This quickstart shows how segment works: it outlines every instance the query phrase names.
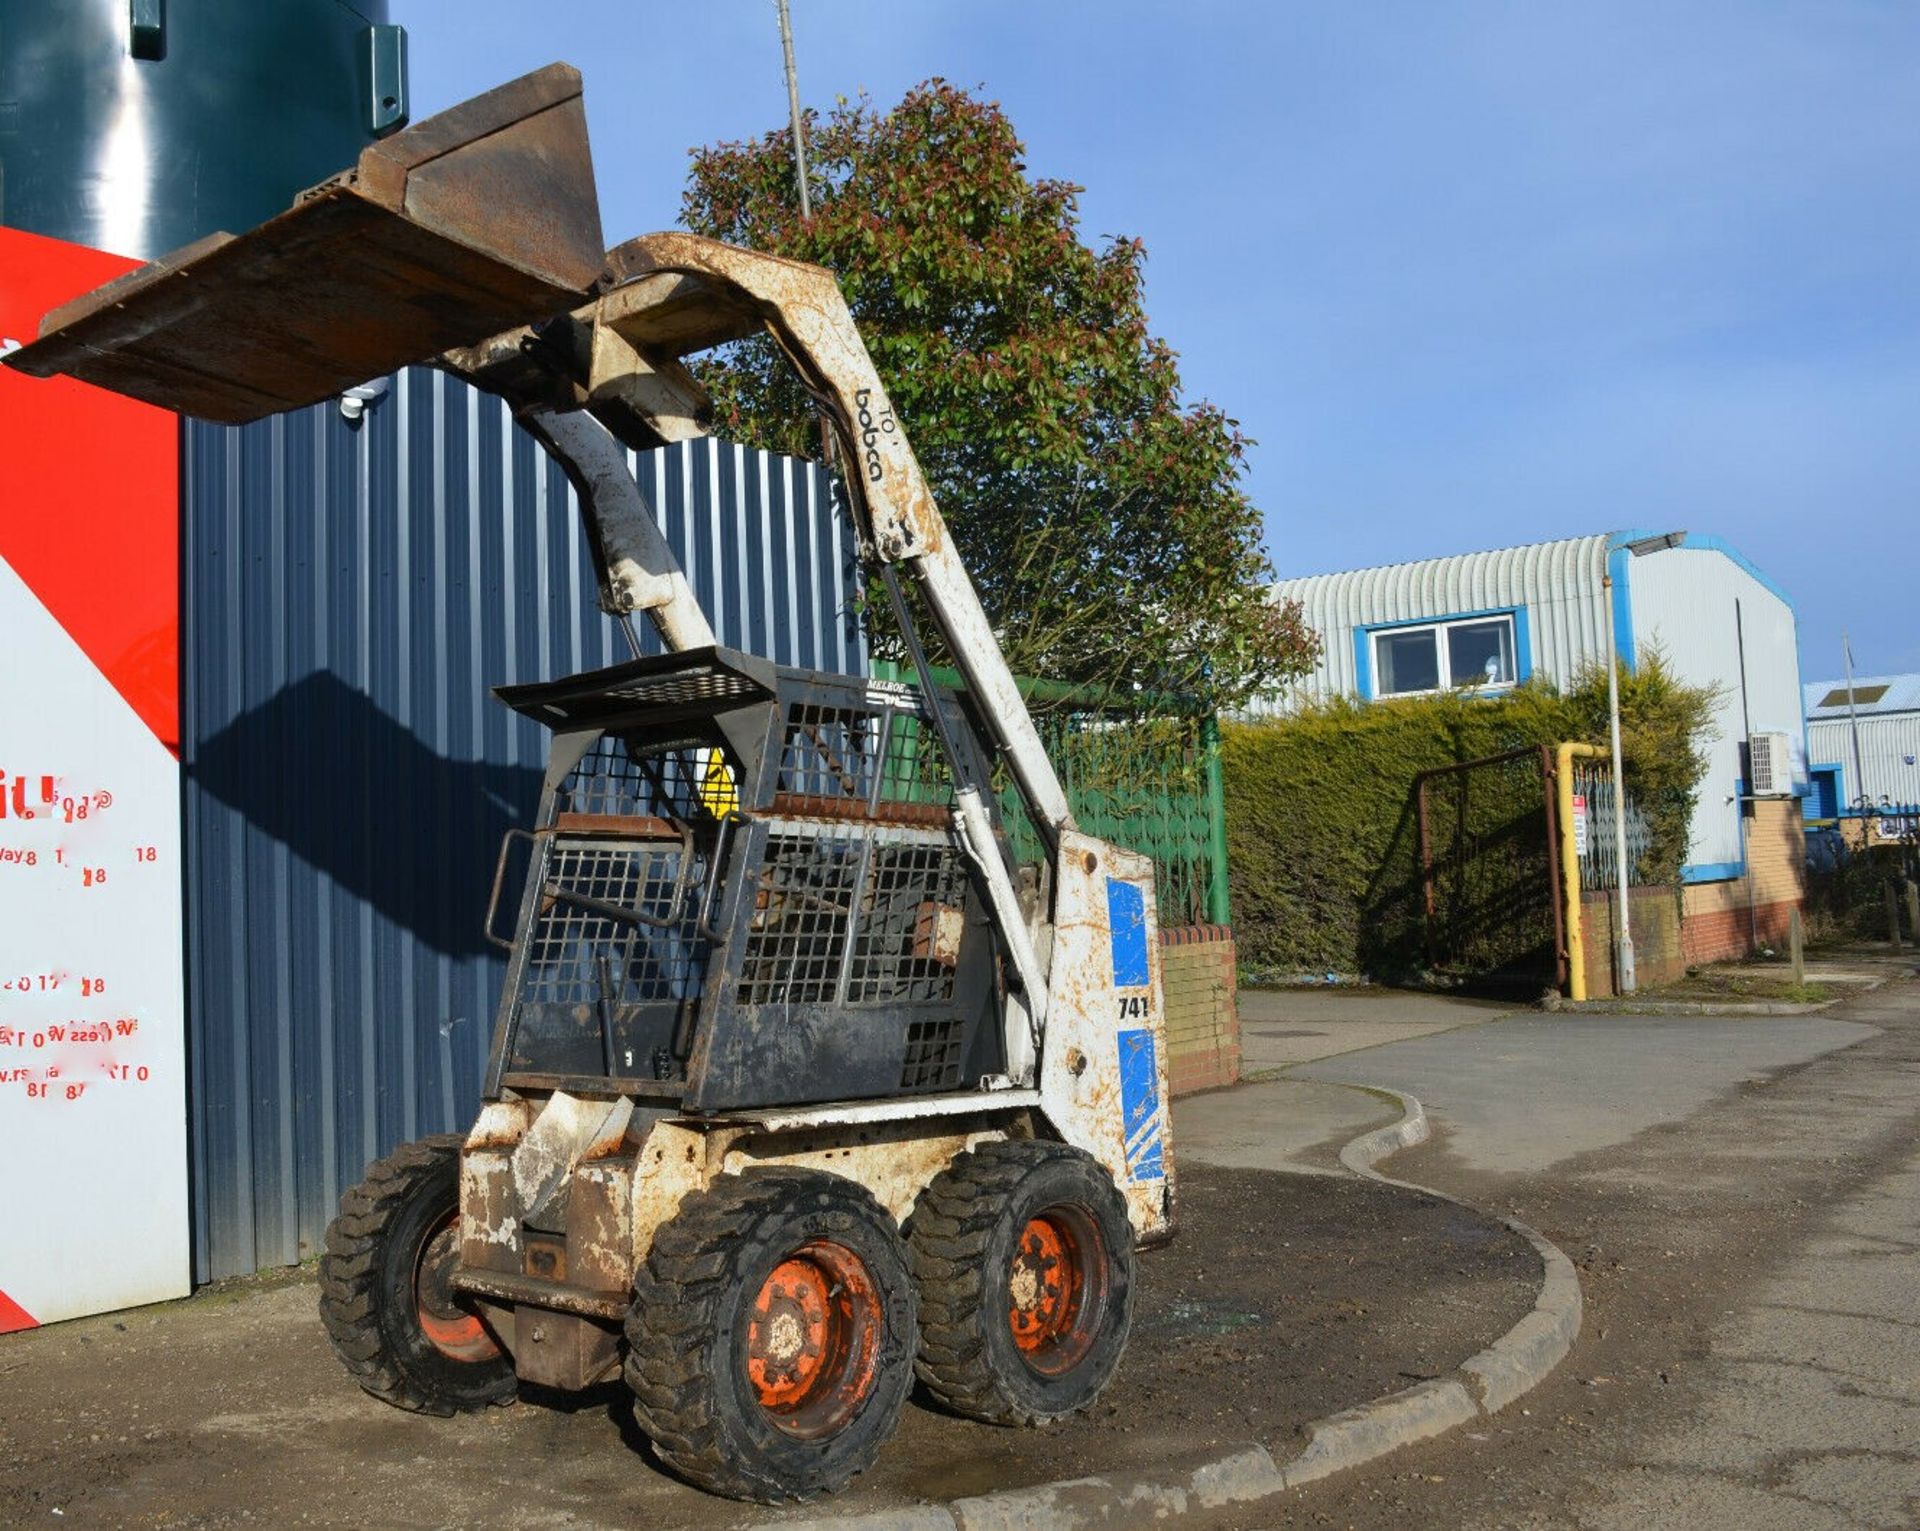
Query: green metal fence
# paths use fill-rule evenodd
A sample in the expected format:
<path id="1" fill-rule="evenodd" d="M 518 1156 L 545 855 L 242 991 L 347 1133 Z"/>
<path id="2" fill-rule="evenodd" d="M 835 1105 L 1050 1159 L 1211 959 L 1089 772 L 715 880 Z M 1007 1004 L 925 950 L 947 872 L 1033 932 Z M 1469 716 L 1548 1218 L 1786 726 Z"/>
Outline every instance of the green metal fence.
<path id="1" fill-rule="evenodd" d="M 1117 702 L 1109 695 L 1063 683 L 1021 677 L 1018 681 L 1081 830 L 1154 859 L 1159 920 L 1162 926 L 1229 922 L 1225 819 L 1217 718 L 1189 698 L 1152 694 L 1129 695 Z M 995 774 L 999 800 L 1016 859 L 1038 860 L 1043 848 L 1016 790 L 1000 771 Z M 911 670 L 892 661 L 876 660 L 873 669 L 880 680 L 909 680 Z M 962 692 L 966 683 L 955 671 L 935 669 L 936 682 Z"/>

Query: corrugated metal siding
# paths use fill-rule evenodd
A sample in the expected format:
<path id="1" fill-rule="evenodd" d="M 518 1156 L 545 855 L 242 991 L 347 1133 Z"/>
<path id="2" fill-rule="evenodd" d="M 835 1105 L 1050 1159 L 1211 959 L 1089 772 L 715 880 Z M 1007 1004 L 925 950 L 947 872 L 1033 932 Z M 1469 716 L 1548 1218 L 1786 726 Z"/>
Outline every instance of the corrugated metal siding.
<path id="1" fill-rule="evenodd" d="M 400 1140 L 467 1126 L 475 1106 L 502 970 L 479 928 L 501 833 L 531 819 L 544 759 L 544 733 L 491 700 L 487 687 L 565 674 L 627 657 L 627 645 L 601 613 L 570 485 L 498 402 L 438 373 L 414 370 L 354 428 L 329 404 L 238 429 L 189 424 L 184 449 L 189 1022 L 196 1278 L 205 1280 L 299 1260 L 315 1251 L 342 1188 Z M 851 537 L 824 469 L 704 440 L 646 455 L 636 468 L 723 641 L 787 662 L 864 674 L 865 648 L 847 601 L 855 586 Z"/>
<path id="2" fill-rule="evenodd" d="M 1833 811 L 1847 811 L 1858 797 L 1866 794 L 1876 804 L 1908 806 L 1920 805 L 1920 712 L 1859 717 L 1860 760 L 1856 770 L 1851 727 L 1846 720 L 1815 720 L 1808 723 L 1808 751 L 1813 764 L 1840 763 L 1840 802 Z"/>
<path id="3" fill-rule="evenodd" d="M 1638 648 L 1658 648 L 1679 680 L 1718 688 L 1711 737 L 1698 742 L 1709 763 L 1693 811 L 1687 860 L 1689 868 L 1719 867 L 1725 876 L 1742 860 L 1743 838 L 1737 805 L 1728 801 L 1743 777 L 1740 751 L 1750 718 L 1752 732 L 1782 731 L 1791 738 L 1795 780 L 1806 780 L 1796 619 L 1789 604 L 1724 550 L 1689 545 L 1625 560 Z M 1747 693 L 1744 714 L 1741 691 L 1741 634 L 1744 638 Z"/>
<path id="4" fill-rule="evenodd" d="M 1508 607 L 1527 608 L 1532 670 L 1562 683 L 1605 651 L 1601 582 L 1606 562 L 1608 537 L 1599 535 L 1281 581 L 1273 587 L 1274 598 L 1300 601 L 1307 621 L 1323 639 L 1318 666 L 1287 693 L 1255 711 L 1281 711 L 1302 701 L 1358 694 L 1353 632 L 1364 626 Z"/>
<path id="5" fill-rule="evenodd" d="M 1885 693 L 1873 702 L 1856 702 L 1852 710 L 1861 717 L 1881 713 L 1920 711 L 1920 674 L 1905 673 L 1879 676 L 1858 675 L 1851 684 L 1855 692 L 1885 686 Z M 1844 702 L 1837 706 L 1825 708 L 1818 705 L 1829 693 L 1847 690 L 1848 683 L 1843 676 L 1831 680 L 1806 683 L 1803 690 L 1808 721 L 1848 718 L 1849 708 Z"/>

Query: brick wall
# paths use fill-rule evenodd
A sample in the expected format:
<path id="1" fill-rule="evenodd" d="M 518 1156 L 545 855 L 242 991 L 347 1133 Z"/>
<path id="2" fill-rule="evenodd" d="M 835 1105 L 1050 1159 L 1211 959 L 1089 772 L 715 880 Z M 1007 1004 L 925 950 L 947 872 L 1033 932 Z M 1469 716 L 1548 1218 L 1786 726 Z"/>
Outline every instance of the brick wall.
<path id="1" fill-rule="evenodd" d="M 1791 913 L 1797 904 L 1791 899 L 1756 905 L 1750 918 L 1744 900 L 1737 899 L 1728 906 L 1687 913 L 1683 927 L 1685 955 L 1690 964 L 1701 964 L 1742 958 L 1755 950 L 1754 936 L 1761 945 L 1783 950 L 1787 942 Z M 1738 894 L 1741 883 L 1726 884 Z"/>
<path id="2" fill-rule="evenodd" d="M 1195 925 L 1162 930 L 1162 974 L 1167 1034 L 1169 1090 L 1175 1096 L 1236 1083 L 1240 1076 L 1240 1037 L 1236 998 L 1236 957 L 1230 927 L 1216 925 Z"/>
<path id="3" fill-rule="evenodd" d="M 1804 898 L 1806 861 L 1805 820 L 1799 799 L 1766 799 L 1753 804 L 1754 814 L 1747 822 L 1747 853 L 1756 904 L 1797 903 Z"/>
<path id="4" fill-rule="evenodd" d="M 1748 956 L 1757 943 L 1778 948 L 1785 943 L 1792 909 L 1805 900 L 1805 822 L 1798 799 L 1768 799 L 1755 803 L 1747 825 L 1748 876 L 1722 881 L 1687 885 L 1682 898 L 1682 938 L 1686 960 L 1693 965 Z"/>
<path id="5" fill-rule="evenodd" d="M 1629 889 L 1629 926 L 1634 945 L 1636 988 L 1648 989 L 1682 978 L 1689 960 L 1684 949 L 1680 905 L 1668 886 L 1645 886 Z M 1589 890 L 1582 894 L 1582 927 L 1587 995 L 1592 998 L 1610 997 L 1618 993 L 1613 948 L 1616 904 L 1612 890 Z"/>

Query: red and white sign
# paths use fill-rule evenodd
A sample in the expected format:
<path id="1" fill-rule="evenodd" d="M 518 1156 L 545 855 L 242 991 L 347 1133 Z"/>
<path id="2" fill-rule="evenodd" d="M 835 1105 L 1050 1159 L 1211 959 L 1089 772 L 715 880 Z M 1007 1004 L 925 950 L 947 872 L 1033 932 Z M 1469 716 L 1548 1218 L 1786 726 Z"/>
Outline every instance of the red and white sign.
<path id="1" fill-rule="evenodd" d="M 0 1331 L 182 1295 L 189 1289 L 178 693 L 178 425 L 175 416 L 69 380 L 37 381 L 0 368 L 0 777 L 0 1162 L 8 1167 L 5 1233 L 0 1239 Z M 85 248 L 0 227 L 0 339 L 29 340 L 45 310 L 137 264 Z"/>
<path id="2" fill-rule="evenodd" d="M 1572 827 L 1576 854 L 1584 857 L 1588 848 L 1588 819 L 1587 800 L 1584 794 L 1575 793 L 1572 797 Z"/>

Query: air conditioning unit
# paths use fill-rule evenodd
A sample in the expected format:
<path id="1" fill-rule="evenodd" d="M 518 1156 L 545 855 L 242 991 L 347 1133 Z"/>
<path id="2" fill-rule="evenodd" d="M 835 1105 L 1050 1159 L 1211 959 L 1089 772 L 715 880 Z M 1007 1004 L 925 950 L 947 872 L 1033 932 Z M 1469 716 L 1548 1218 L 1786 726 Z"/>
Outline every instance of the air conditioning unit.
<path id="1" fill-rule="evenodd" d="M 1765 732 L 1749 735 L 1749 794 L 1756 797 L 1790 797 L 1793 793 L 1793 776 L 1789 734 L 1782 732 Z"/>

